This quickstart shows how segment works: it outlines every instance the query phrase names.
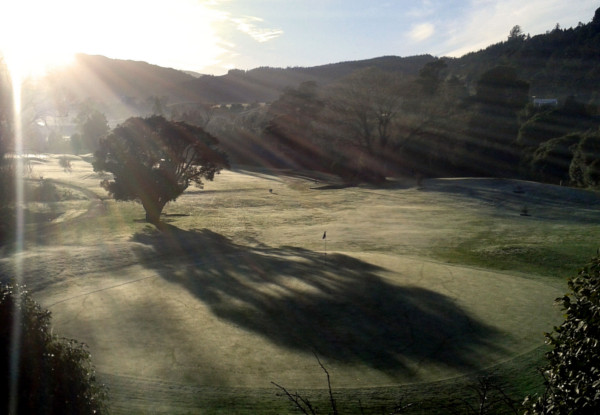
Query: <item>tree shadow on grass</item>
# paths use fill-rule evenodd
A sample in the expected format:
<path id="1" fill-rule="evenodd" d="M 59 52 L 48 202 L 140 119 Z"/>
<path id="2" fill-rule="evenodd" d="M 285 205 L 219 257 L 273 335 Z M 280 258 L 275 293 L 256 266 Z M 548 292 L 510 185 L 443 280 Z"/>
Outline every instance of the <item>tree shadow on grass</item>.
<path id="1" fill-rule="evenodd" d="M 383 269 L 351 257 L 339 254 L 324 254 L 295 247 L 272 248 L 267 246 L 251 247 L 239 245 L 223 236 L 206 229 L 186 231 L 166 224 L 162 233 L 137 233 L 133 240 L 149 247 L 140 246 L 137 253 L 145 266 L 156 269 L 165 280 L 179 284 L 207 305 L 216 316 L 260 335 L 280 346 L 346 363 L 361 363 L 390 374 L 410 374 L 406 361 L 424 361 L 465 370 L 476 370 L 489 350 L 499 351 L 493 344 L 498 332 L 475 319 L 446 296 L 420 287 L 400 286 L 389 283 L 376 274 Z"/>

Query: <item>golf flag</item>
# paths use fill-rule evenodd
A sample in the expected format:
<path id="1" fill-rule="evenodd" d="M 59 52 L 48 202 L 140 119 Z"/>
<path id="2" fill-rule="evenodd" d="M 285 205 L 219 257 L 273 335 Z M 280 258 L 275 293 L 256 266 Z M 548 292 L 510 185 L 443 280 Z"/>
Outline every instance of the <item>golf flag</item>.
<path id="1" fill-rule="evenodd" d="M 322 239 L 326 239 L 326 231 L 325 231 L 322 237 Z"/>

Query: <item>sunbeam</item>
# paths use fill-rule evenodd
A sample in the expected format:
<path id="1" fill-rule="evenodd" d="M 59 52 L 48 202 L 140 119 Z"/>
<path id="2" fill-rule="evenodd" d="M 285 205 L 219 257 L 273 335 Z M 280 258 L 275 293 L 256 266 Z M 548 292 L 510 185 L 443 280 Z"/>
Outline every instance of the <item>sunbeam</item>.
<path id="1" fill-rule="evenodd" d="M 23 279 L 23 268 L 19 253 L 23 251 L 24 229 L 24 196 L 23 159 L 21 105 L 21 93 L 22 75 L 18 69 L 20 64 L 14 58 L 6 60 L 11 78 L 13 95 L 12 99 L 13 105 L 13 110 L 14 140 L 13 144 L 14 152 L 13 154 L 15 181 L 14 185 L 16 198 L 15 203 L 16 214 L 15 239 L 15 252 L 17 252 L 14 277 L 16 285 L 21 286 Z M 21 318 L 20 308 L 15 302 L 15 311 L 13 314 L 13 321 L 11 338 L 10 383 L 10 393 L 9 414 L 16 414 L 18 410 L 17 405 L 18 400 L 19 364 L 21 336 Z"/>

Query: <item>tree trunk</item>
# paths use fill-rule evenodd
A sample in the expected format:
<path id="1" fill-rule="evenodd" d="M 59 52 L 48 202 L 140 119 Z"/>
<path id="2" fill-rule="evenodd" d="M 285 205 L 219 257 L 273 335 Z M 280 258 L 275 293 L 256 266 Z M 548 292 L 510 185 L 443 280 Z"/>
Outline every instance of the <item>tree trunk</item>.
<path id="1" fill-rule="evenodd" d="M 142 204 L 145 210 L 146 214 L 146 222 L 150 223 L 158 227 L 160 223 L 160 216 L 164 207 L 166 203 L 158 200 L 142 200 Z"/>
<path id="2" fill-rule="evenodd" d="M 160 212 L 150 211 L 146 210 L 146 222 L 156 225 L 160 222 Z"/>

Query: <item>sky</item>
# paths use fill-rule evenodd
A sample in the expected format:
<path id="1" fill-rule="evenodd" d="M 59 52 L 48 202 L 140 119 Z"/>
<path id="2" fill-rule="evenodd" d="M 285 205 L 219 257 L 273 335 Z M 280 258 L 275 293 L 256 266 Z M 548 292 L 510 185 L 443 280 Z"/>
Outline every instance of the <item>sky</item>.
<path id="1" fill-rule="evenodd" d="M 534 35 L 551 30 L 558 24 L 563 28 L 575 27 L 580 22 L 589 23 L 600 4 L 597 0 L 338 0 L 2 0 L 0 7 L 0 50 L 12 66 L 23 72 L 37 73 L 50 66 L 68 62 L 75 53 L 100 54 L 111 58 L 143 61 L 162 66 L 208 74 L 221 75 L 234 68 L 246 70 L 262 66 L 280 67 L 311 66 L 390 55 L 409 56 L 424 54 L 458 57 L 504 40 L 515 25 L 519 25 L 524 33 Z"/>

